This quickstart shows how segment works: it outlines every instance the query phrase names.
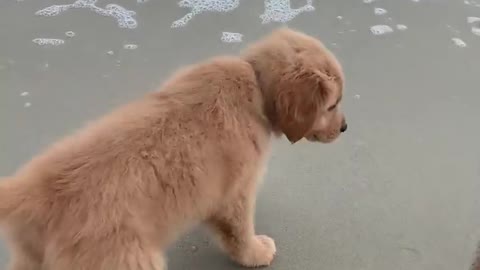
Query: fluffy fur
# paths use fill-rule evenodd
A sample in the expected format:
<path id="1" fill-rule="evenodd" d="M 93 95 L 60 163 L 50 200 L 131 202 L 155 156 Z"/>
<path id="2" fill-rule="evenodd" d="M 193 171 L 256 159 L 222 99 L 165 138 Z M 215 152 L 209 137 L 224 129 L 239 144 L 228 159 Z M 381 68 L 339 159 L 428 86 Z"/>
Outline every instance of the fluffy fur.
<path id="1" fill-rule="evenodd" d="M 257 186 L 262 178 L 272 136 L 284 134 L 293 144 L 304 137 L 311 141 L 332 142 L 346 127 L 344 117 L 338 108 L 343 86 L 343 75 L 339 64 L 333 55 L 317 40 L 302 33 L 284 28 L 275 31 L 250 47 L 238 57 L 219 57 L 189 67 L 173 76 L 162 88 L 116 110 L 69 137 L 55 144 L 24 166 L 13 176 L 0 182 L 0 218 L 12 255 L 10 270 L 165 270 L 164 250 L 179 234 L 199 223 L 206 223 L 218 237 L 221 246 L 232 259 L 242 265 L 251 267 L 270 265 L 276 252 L 274 241 L 269 237 L 255 234 L 253 221 Z"/>

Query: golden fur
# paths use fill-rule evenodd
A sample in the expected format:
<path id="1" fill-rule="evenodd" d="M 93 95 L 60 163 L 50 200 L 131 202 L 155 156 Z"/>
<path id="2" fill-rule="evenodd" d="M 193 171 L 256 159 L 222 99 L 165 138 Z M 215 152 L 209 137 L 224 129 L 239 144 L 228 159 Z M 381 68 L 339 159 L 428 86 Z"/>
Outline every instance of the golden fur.
<path id="1" fill-rule="evenodd" d="M 0 218 L 12 255 L 10 270 L 156 270 L 165 269 L 164 249 L 180 234 L 198 223 L 206 223 L 218 237 L 221 246 L 233 260 L 244 266 L 265 266 L 271 263 L 276 252 L 274 241 L 268 237 L 255 234 L 253 220 L 257 185 L 262 177 L 272 135 L 284 134 L 293 143 L 304 137 L 312 141 L 330 142 L 346 129 L 345 120 L 337 105 L 341 97 L 344 79 L 340 65 L 332 54 L 317 40 L 309 36 L 283 27 L 251 46 L 238 57 L 219 57 L 189 67 L 173 76 L 158 92 L 151 93 L 110 113 L 77 133 L 55 144 L 42 154 L 33 159 L 13 176 L 0 182 Z"/>

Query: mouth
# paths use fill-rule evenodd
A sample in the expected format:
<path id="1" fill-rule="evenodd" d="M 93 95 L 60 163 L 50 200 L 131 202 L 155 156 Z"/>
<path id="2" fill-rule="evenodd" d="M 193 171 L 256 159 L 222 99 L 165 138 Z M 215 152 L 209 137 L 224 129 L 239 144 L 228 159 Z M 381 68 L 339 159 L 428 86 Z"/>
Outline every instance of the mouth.
<path id="1" fill-rule="evenodd" d="M 326 137 L 327 138 L 323 137 L 322 138 L 319 134 L 315 134 L 315 133 L 306 137 L 307 140 L 311 142 L 329 143 L 330 143 L 336 140 L 338 136 L 334 136 L 334 135 Z"/>
<path id="2" fill-rule="evenodd" d="M 307 140 L 311 142 L 319 142 L 321 141 L 318 135 L 316 134 L 311 134 L 310 136 L 306 137 Z"/>

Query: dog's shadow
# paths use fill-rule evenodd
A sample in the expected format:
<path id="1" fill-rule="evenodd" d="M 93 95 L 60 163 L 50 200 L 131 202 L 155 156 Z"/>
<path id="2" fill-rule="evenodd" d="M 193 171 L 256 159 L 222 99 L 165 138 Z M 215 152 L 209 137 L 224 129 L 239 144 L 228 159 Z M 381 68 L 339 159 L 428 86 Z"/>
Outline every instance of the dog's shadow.
<path id="1" fill-rule="evenodd" d="M 212 234 L 204 226 L 200 226 L 182 237 L 171 246 L 167 252 L 167 257 L 168 269 L 175 270 L 207 269 L 210 270 L 226 270 L 249 269 L 241 266 L 232 261 L 226 254 L 221 251 L 214 239 Z M 258 234 L 267 234 L 275 239 L 277 246 L 282 246 L 283 242 L 282 236 L 283 230 L 282 226 L 276 227 L 283 216 L 290 215 L 279 208 L 277 211 L 269 211 L 276 208 L 274 200 L 267 196 L 260 196 L 256 216 L 256 229 Z M 275 266 L 282 265 L 282 259 L 279 253 L 269 267 L 260 267 L 254 269 L 282 269 Z"/>
<path id="2" fill-rule="evenodd" d="M 214 240 L 205 228 L 200 227 L 179 239 L 168 251 L 167 255 L 168 263 L 168 269 L 180 270 L 199 269 L 219 270 L 230 269 L 245 269 L 231 261 L 219 248 L 216 244 Z"/>

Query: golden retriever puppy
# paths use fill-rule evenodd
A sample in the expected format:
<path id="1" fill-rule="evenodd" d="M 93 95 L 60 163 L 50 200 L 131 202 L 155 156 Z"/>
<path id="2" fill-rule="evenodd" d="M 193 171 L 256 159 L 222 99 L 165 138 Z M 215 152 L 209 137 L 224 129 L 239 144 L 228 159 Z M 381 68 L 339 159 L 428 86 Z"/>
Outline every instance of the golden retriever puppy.
<path id="1" fill-rule="evenodd" d="M 14 175 L 0 182 L 0 218 L 12 255 L 10 270 L 158 270 L 166 268 L 164 253 L 167 246 L 186 230 L 199 223 L 206 223 L 217 236 L 222 248 L 236 262 L 246 267 L 265 266 L 271 263 L 276 252 L 274 241 L 267 236 L 257 235 L 254 229 L 254 215 L 256 190 L 264 171 L 272 136 L 284 134 L 293 143 L 305 138 L 311 141 L 332 142 L 347 126 L 339 107 L 344 79 L 340 65 L 332 54 L 317 40 L 299 32 L 282 27 L 250 47 L 238 57 L 220 57 L 189 67 L 173 76 L 161 89 L 114 111 L 69 137 L 55 144 L 42 154 L 34 158 Z"/>

